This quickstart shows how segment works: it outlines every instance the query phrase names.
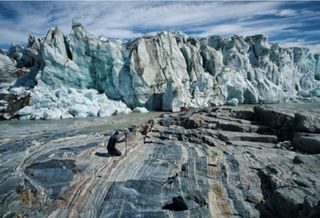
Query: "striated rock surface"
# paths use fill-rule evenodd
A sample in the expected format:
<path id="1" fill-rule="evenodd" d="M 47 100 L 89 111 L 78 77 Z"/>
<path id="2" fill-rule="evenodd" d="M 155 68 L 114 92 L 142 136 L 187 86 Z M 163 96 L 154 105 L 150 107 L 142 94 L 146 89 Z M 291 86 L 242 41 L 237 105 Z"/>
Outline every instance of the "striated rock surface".
<path id="1" fill-rule="evenodd" d="M 58 121 L 15 126 L 15 122 L 6 122 L 1 127 L 0 135 L 1 139 L 0 152 L 2 163 L 0 170 L 0 200 L 1 204 L 0 216 L 59 217 L 289 217 L 319 217 L 320 193 L 320 154 L 306 154 L 296 150 L 291 142 L 292 138 L 283 139 L 283 129 L 276 125 L 263 124 L 264 116 L 270 112 L 274 116 L 268 116 L 270 123 L 276 124 L 286 116 L 292 118 L 291 113 L 284 114 L 282 110 L 262 107 L 258 108 L 213 107 L 177 113 L 164 114 L 155 117 L 151 114 L 134 114 L 124 117 L 113 117 L 102 124 L 103 119 Z M 128 138 L 128 145 L 121 143 L 116 146 L 124 155 L 117 157 L 108 157 L 104 143 L 112 133 L 108 128 L 124 128 L 130 122 L 134 123 Z M 151 127 L 145 121 L 152 118 L 155 124 L 146 137 L 140 134 Z"/>
<path id="2" fill-rule="evenodd" d="M 98 38 L 89 33 L 80 23 L 74 20 L 71 33 L 66 36 L 56 27 L 50 29 L 45 37 L 41 40 L 30 36 L 26 47 L 16 45 L 11 47 L 8 52 L 9 57 L 15 61 L 18 68 L 25 68 L 29 70 L 28 76 L 19 79 L 11 85 L 32 88 L 36 86 L 43 90 L 48 90 L 42 95 L 46 96 L 57 90 L 71 88 L 78 90 L 94 89 L 101 94 L 105 94 L 109 100 L 123 101 L 129 108 L 144 107 L 150 110 L 179 111 L 183 108 L 194 108 L 225 104 L 228 103 L 232 105 L 241 104 L 274 103 L 292 100 L 315 100 L 320 96 L 320 80 L 319 54 L 313 54 L 308 49 L 300 48 L 282 48 L 277 44 L 269 43 L 266 36 L 258 35 L 245 37 L 235 36 L 228 38 L 214 35 L 206 37 L 190 37 L 178 31 L 162 32 L 126 41 L 103 39 Z M 39 106 L 48 113 L 57 113 L 48 108 L 44 97 L 43 102 L 39 101 L 29 106 L 36 112 L 31 117 L 37 117 Z M 73 102 L 72 96 L 67 95 L 62 99 L 55 99 L 54 104 L 61 105 L 63 101 Z M 55 110 L 64 113 L 58 106 Z M 36 88 L 31 95 L 37 95 Z"/>

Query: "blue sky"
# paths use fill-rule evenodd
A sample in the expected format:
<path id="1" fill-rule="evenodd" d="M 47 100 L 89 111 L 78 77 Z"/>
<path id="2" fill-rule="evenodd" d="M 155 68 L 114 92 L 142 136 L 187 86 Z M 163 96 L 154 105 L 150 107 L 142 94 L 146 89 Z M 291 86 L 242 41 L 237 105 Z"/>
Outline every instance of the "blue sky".
<path id="1" fill-rule="evenodd" d="M 97 36 L 104 36 L 112 38 L 130 38 L 137 37 L 149 32 L 178 29 L 190 35 L 204 36 L 216 34 L 221 35 L 252 35 L 261 33 L 267 35 L 270 41 L 280 43 L 283 47 L 296 46 L 303 46 L 308 47 L 315 51 L 320 51 L 320 1 L 283 1 L 216 1 L 212 2 L 198 1 L 181 1 L 177 2 L 167 1 L 122 1 L 96 2 L 62 1 L 48 2 L 40 1 L 14 2 L 0 1 L 0 47 L 5 48 L 12 43 L 26 43 L 27 33 L 33 34 L 39 37 L 44 37 L 49 28 L 56 25 L 66 34 L 70 33 L 72 18 L 76 18 L 86 27 L 88 31 Z"/>

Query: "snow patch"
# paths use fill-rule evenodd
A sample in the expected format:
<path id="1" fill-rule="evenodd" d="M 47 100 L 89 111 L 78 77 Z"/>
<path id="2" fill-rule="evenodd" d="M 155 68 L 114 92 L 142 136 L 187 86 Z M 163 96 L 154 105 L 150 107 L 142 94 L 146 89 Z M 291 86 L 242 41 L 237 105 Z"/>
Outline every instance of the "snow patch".
<path id="1" fill-rule="evenodd" d="M 99 94 L 95 89 L 83 89 L 67 88 L 49 89 L 48 87 L 39 85 L 41 86 L 36 86 L 31 94 L 31 105 L 23 108 L 17 112 L 21 119 L 58 119 L 76 117 L 101 117 L 110 116 L 114 114 L 119 114 L 123 113 L 126 114 L 132 111 L 123 102 L 111 100 L 104 94 Z"/>
<path id="2" fill-rule="evenodd" d="M 133 112 L 140 113 L 148 113 L 149 112 L 146 108 L 142 107 L 137 107 L 133 109 Z"/>

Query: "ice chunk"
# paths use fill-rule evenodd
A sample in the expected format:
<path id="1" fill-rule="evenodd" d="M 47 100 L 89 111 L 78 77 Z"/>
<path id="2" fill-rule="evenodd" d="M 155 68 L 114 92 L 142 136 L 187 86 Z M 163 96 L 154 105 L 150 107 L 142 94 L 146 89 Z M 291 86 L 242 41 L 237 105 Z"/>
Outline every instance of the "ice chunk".
<path id="1" fill-rule="evenodd" d="M 0 54 L 0 69 L 3 71 L 8 70 L 10 68 L 14 68 L 16 64 L 15 63 L 14 61 L 7 56 L 3 54 Z"/>
<path id="2" fill-rule="evenodd" d="M 40 83 L 31 93 L 31 105 L 22 108 L 18 113 L 22 120 L 31 118 L 36 119 L 56 119 L 76 117 L 98 117 L 109 116 L 113 114 L 124 113 L 126 114 L 132 111 L 122 101 L 109 100 L 105 94 L 99 94 L 96 90 L 88 89 L 63 88 L 51 89 Z"/>
<path id="3" fill-rule="evenodd" d="M 137 107 L 133 109 L 133 112 L 140 113 L 145 113 L 149 112 L 146 108 L 142 107 Z"/>
<path id="4" fill-rule="evenodd" d="M 237 106 L 238 104 L 238 99 L 237 98 L 233 98 L 229 100 L 228 100 L 227 104 L 231 106 Z"/>

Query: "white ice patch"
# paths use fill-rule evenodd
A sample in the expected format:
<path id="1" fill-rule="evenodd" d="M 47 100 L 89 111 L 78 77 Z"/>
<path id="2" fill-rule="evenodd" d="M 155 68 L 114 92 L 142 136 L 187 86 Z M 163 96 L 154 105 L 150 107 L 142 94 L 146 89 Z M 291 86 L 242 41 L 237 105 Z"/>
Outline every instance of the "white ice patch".
<path id="1" fill-rule="evenodd" d="M 133 109 L 133 112 L 140 113 L 148 113 L 149 112 L 146 108 L 142 107 L 137 107 Z"/>
<path id="2" fill-rule="evenodd" d="M 40 85 L 35 87 L 31 95 L 31 105 L 23 108 L 18 112 L 22 119 L 59 119 L 75 117 L 101 117 L 110 116 L 114 114 L 124 113 L 126 114 L 132 112 L 123 102 L 111 100 L 104 94 L 99 94 L 98 91 L 91 89 L 82 89 L 68 88 L 50 89 Z"/>
<path id="3" fill-rule="evenodd" d="M 1 54 L 0 55 L 0 69 L 3 70 L 7 70 L 11 68 L 14 68 L 15 66 L 15 62 L 8 57 L 8 56 Z"/>

